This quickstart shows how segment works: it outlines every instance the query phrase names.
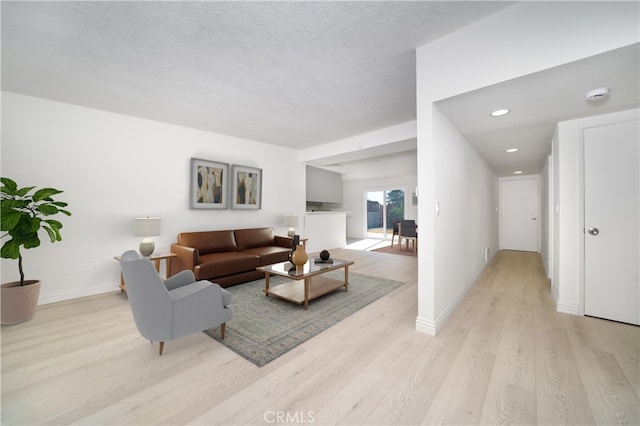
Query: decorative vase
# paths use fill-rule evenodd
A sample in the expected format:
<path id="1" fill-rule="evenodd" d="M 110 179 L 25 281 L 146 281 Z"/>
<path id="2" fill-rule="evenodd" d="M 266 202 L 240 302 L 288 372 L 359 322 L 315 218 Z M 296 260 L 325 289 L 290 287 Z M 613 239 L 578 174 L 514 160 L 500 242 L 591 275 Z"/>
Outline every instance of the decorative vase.
<path id="1" fill-rule="evenodd" d="M 1 324 L 16 324 L 30 320 L 34 316 L 38 303 L 41 284 L 39 280 L 25 280 L 25 286 L 20 286 L 20 281 L 7 283 L 0 286 Z"/>
<path id="2" fill-rule="evenodd" d="M 296 267 L 298 269 L 302 268 L 304 264 L 308 261 L 308 256 L 302 244 L 298 244 L 296 248 L 291 257 L 291 261 Z"/>

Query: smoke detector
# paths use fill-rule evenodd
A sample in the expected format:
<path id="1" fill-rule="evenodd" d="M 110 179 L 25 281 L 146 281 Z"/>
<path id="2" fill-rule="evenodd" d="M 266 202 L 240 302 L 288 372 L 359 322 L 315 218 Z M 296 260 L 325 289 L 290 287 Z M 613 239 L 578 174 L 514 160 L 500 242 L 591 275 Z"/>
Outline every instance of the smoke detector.
<path id="1" fill-rule="evenodd" d="M 606 98 L 607 97 L 609 93 L 609 89 L 607 88 L 598 88 L 600 89 L 595 89 L 585 93 L 585 100 L 588 101 L 594 101 Z"/>

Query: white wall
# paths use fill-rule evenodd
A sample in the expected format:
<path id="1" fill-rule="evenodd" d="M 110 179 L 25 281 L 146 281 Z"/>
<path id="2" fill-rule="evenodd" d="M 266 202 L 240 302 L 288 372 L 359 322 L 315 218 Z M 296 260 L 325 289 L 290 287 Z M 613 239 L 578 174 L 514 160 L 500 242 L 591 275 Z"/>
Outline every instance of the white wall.
<path id="1" fill-rule="evenodd" d="M 296 151 L 275 146 L 102 111 L 3 92 L 2 103 L 2 175 L 14 179 L 22 186 L 52 186 L 66 191 L 58 198 L 68 202 L 72 217 L 63 219 L 62 242 L 50 244 L 47 239 L 39 249 L 24 251 L 24 267 L 28 278 L 40 278 L 43 283 L 40 302 L 44 303 L 115 290 L 119 281 L 119 267 L 113 256 L 138 245 L 138 238 L 132 235 L 133 217 L 148 215 L 162 217 L 162 235 L 156 239 L 156 248 L 168 250 L 177 233 L 184 231 L 264 226 L 273 226 L 278 233 L 285 235 L 284 215 L 288 213 L 303 215 L 305 208 L 305 167 Z M 189 163 L 192 157 L 262 168 L 263 174 L 262 209 L 249 211 L 229 210 L 189 210 Z M 17 262 L 2 259 L 2 283 L 18 279 Z"/>
<path id="2" fill-rule="evenodd" d="M 550 200 L 551 208 L 550 222 L 551 240 L 551 287 L 551 294 L 553 299 L 557 306 L 559 298 L 559 274 L 561 267 L 559 246 L 560 248 L 559 217 L 559 179 L 559 164 L 558 127 L 556 126 L 552 141 L 552 150 L 550 168 L 550 174 L 553 178 L 551 185 L 551 196 Z"/>
<path id="3" fill-rule="evenodd" d="M 346 164 L 343 179 L 343 210 L 348 211 L 347 222 L 347 238 L 366 238 L 366 212 L 365 208 L 366 192 L 392 188 L 405 190 L 405 218 L 417 220 L 417 205 L 412 205 L 412 195 L 415 191 L 417 183 L 417 154 L 414 150 L 402 153 L 374 158 Z"/>
<path id="4" fill-rule="evenodd" d="M 544 164 L 543 168 L 540 174 L 540 190 L 541 194 L 540 201 L 540 220 L 541 236 L 540 253 L 548 278 L 551 278 L 551 271 L 550 254 L 552 250 L 550 238 L 552 237 L 550 225 L 550 214 L 551 196 L 552 192 L 551 187 L 551 178 L 550 171 L 551 157 L 548 157 Z"/>
<path id="5" fill-rule="evenodd" d="M 554 251 L 557 255 L 558 267 L 554 269 L 553 285 L 557 287 L 557 296 L 556 303 L 558 311 L 577 315 L 584 313 L 584 169 L 584 144 L 583 135 L 586 128 L 639 119 L 640 109 L 626 111 L 566 121 L 558 123 L 556 147 L 554 154 L 559 161 L 553 163 L 557 190 L 555 194 L 554 205 L 558 205 L 558 211 L 555 216 L 555 226 L 557 237 L 554 241 Z"/>
<path id="6" fill-rule="evenodd" d="M 436 107 L 433 111 L 434 139 L 440 142 L 436 147 L 435 157 L 441 159 L 434 167 L 434 180 L 437 184 L 434 193 L 434 206 L 437 202 L 439 210 L 434 216 L 433 239 L 437 245 L 434 254 L 435 306 L 435 328 L 439 328 L 445 321 L 485 267 L 485 258 L 483 250 L 488 248 L 490 258 L 498 251 L 498 178 L 476 151 Z M 431 235 L 421 232 L 421 237 L 428 239 Z"/>
<path id="7" fill-rule="evenodd" d="M 454 188 L 459 182 L 450 179 L 447 167 L 459 162 L 465 163 L 462 149 L 456 152 L 443 146 L 449 142 L 439 137 L 441 123 L 434 102 L 456 95 L 581 59 L 638 42 L 640 35 L 638 19 L 639 7 L 638 2 L 522 2 L 417 49 L 416 57 L 418 161 L 419 215 L 421 235 L 432 234 L 433 238 L 421 239 L 421 253 L 419 260 L 418 317 L 415 324 L 418 330 L 433 334 L 443 325 L 450 309 L 456 304 L 456 297 L 449 287 L 461 288 L 473 275 L 456 276 L 452 269 L 473 263 L 473 252 L 461 258 L 446 248 L 464 238 L 465 229 L 457 228 L 455 221 L 445 221 L 435 217 L 433 204 L 445 194 L 451 203 L 462 208 L 468 220 L 479 226 L 477 218 L 472 214 L 473 204 L 466 199 L 472 194 Z M 595 22 L 599 25 L 584 24 Z"/>

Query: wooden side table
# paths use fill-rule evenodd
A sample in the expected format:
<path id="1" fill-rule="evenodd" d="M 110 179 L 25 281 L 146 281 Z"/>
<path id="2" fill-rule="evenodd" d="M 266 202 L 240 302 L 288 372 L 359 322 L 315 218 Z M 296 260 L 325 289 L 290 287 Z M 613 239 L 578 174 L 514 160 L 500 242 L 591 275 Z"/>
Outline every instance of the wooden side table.
<path id="1" fill-rule="evenodd" d="M 160 261 L 165 259 L 166 265 L 166 277 L 171 277 L 171 265 L 172 259 L 178 256 L 174 253 L 160 253 L 154 254 L 145 257 L 152 261 L 154 261 L 156 269 L 159 273 L 160 265 Z M 121 292 L 125 292 L 126 290 L 124 279 L 121 272 L 120 277 L 120 286 Z M 120 261 L 121 256 L 114 256 L 114 260 Z"/>

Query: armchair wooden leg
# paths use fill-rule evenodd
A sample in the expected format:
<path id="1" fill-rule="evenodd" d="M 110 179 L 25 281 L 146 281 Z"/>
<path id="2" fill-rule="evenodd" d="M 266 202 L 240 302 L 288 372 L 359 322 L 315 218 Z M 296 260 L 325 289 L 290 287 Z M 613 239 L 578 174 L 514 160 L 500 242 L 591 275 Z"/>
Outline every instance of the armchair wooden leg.
<path id="1" fill-rule="evenodd" d="M 220 326 L 221 336 L 221 340 L 223 340 L 225 335 L 225 333 L 226 323 L 222 323 Z"/>
<path id="2" fill-rule="evenodd" d="M 163 352 L 165 342 L 164 341 L 160 341 L 162 342 L 159 342 L 159 356 L 161 356 Z"/>

